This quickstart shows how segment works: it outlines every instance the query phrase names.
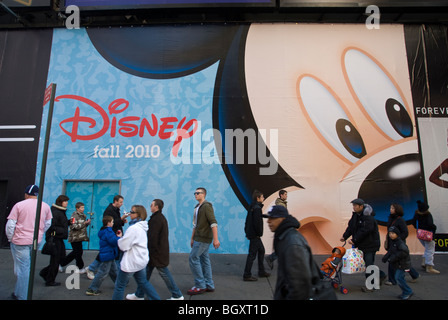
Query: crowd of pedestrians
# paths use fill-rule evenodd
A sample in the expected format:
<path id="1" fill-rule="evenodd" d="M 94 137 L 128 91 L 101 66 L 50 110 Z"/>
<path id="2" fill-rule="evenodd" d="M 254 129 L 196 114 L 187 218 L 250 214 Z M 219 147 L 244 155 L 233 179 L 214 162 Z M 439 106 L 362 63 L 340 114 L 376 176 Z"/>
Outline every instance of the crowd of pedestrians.
<path id="1" fill-rule="evenodd" d="M 41 243 L 45 234 L 46 245 L 51 246 L 49 264 L 38 273 L 47 286 L 61 286 L 56 280 L 58 272 L 75 259 L 78 273 L 86 273 L 92 282 L 85 294 L 92 296 L 101 294 L 100 288 L 103 281 L 109 276 L 114 283 L 113 300 L 124 300 L 124 291 L 131 277 L 138 283 L 137 291 L 125 297 L 129 300 L 137 300 L 146 298 L 159 301 L 159 296 L 149 280 L 155 267 L 172 295 L 170 300 L 180 300 L 184 299 L 169 270 L 169 254 L 168 223 L 162 212 L 165 203 L 160 199 L 154 199 L 150 206 L 151 214 L 149 218 L 145 207 L 137 204 L 133 205 L 130 212 L 122 215 L 120 211 L 124 198 L 117 194 L 103 213 L 103 227 L 99 230 L 100 249 L 96 259 L 88 266 L 84 267 L 82 241 L 89 241 L 86 230 L 90 222 L 84 213 L 85 205 L 80 202 L 75 205 L 76 211 L 67 219 L 68 196 L 60 195 L 51 207 L 43 201 L 41 205 L 41 215 L 37 243 Z M 34 229 L 39 188 L 35 185 L 29 185 L 25 190 L 25 200 L 18 202 L 11 211 L 6 226 L 6 234 L 10 242 L 17 282 L 12 295 L 13 299 L 23 300 L 27 299 Z M 197 204 L 194 209 L 193 224 L 189 262 L 195 285 L 186 293 L 192 295 L 215 291 L 209 254 L 210 243 L 216 250 L 220 245 L 218 234 L 218 227 L 212 204 L 205 200 L 207 192 L 205 188 L 197 188 L 194 194 Z M 73 249 L 67 256 L 64 239 L 71 243 Z M 124 233 L 123 228 L 130 218 L 128 229 Z"/>
<path id="2" fill-rule="evenodd" d="M 129 213 L 120 214 L 124 199 L 121 195 L 116 195 L 103 214 L 102 227 L 97 235 L 100 241 L 99 253 L 93 262 L 86 268 L 83 259 L 82 242 L 89 241 L 87 226 L 91 223 L 84 213 L 85 205 L 80 202 L 76 203 L 74 212 L 67 218 L 68 197 L 61 194 L 51 206 L 42 201 L 37 243 L 41 243 L 44 235 L 47 243 L 52 243 L 49 265 L 38 272 L 46 286 L 60 286 L 56 279 L 59 270 L 74 260 L 79 273 L 85 273 L 92 281 L 85 293 L 90 296 L 100 295 L 102 282 L 110 276 L 114 284 L 113 300 L 142 300 L 145 296 L 151 300 L 160 300 L 159 296 L 149 280 L 155 267 L 171 293 L 171 300 L 183 300 L 184 298 L 169 269 L 169 254 L 168 223 L 163 213 L 164 201 L 156 198 L 151 202 L 149 220 L 146 207 L 134 203 Z M 253 262 L 258 258 L 258 277 L 269 277 L 263 262 L 270 267 L 278 260 L 278 273 L 274 299 L 331 299 L 335 297 L 321 284 L 322 277 L 314 260 L 308 243 L 300 233 L 300 222 L 289 214 L 287 207 L 287 191 L 281 190 L 274 206 L 269 209 L 266 214 L 262 213 L 264 197 L 262 192 L 254 190 L 253 201 L 248 210 L 244 229 L 249 242 L 249 250 L 243 272 L 243 281 L 258 281 L 252 274 Z M 189 296 L 215 291 L 209 252 L 210 245 L 219 249 L 218 225 L 212 204 L 206 200 L 207 189 L 200 187 L 194 193 L 197 204 L 194 209 L 189 265 L 193 276 L 194 285 L 186 292 Z M 35 185 L 29 185 L 25 190 L 25 200 L 18 202 L 10 212 L 6 226 L 6 234 L 10 242 L 14 265 L 14 273 L 17 279 L 13 294 L 14 299 L 23 300 L 27 298 L 36 211 L 39 188 Z M 386 285 L 398 285 L 402 291 L 401 299 L 408 299 L 414 294 L 404 279 L 409 272 L 414 282 L 420 275 L 410 264 L 409 250 L 406 244 L 408 228 L 403 218 L 403 208 L 398 204 L 391 204 L 388 225 L 388 234 L 384 245 L 387 252 L 382 261 L 388 264 L 388 276 L 381 270 L 381 282 L 387 278 Z M 361 199 L 352 200 L 353 214 L 340 240 L 362 250 L 366 266 L 375 264 L 375 255 L 381 244 L 373 209 Z M 428 204 L 420 202 L 411 223 L 415 228 L 433 234 L 436 230 Z M 427 273 L 441 273 L 434 268 L 434 240 L 420 240 L 425 249 L 422 265 Z M 267 218 L 267 223 L 274 236 L 274 252 L 265 258 L 265 249 L 261 238 L 263 234 L 263 218 Z M 136 292 L 124 296 L 131 277 L 138 283 Z M 67 256 L 64 242 L 67 238 L 73 249 Z M 129 218 L 129 225 L 124 233 L 123 229 Z M 367 293 L 376 289 L 362 288 Z"/>
<path id="3" fill-rule="evenodd" d="M 245 225 L 245 233 L 250 242 L 248 255 L 243 275 L 243 281 L 254 281 L 258 280 L 251 273 L 252 264 L 257 256 L 259 276 L 270 276 L 265 271 L 263 262 L 264 248 L 261 238 L 263 234 L 263 225 L 261 221 L 261 216 L 268 218 L 268 226 L 274 234 L 274 252 L 266 258 L 267 264 L 271 266 L 278 259 L 278 266 L 277 284 L 273 299 L 312 299 L 318 280 L 313 276 L 314 266 L 309 263 L 311 251 L 306 241 L 300 234 L 300 223 L 287 212 L 287 190 L 280 190 L 274 206 L 269 210 L 267 215 L 261 215 L 264 197 L 262 192 L 255 190 L 252 197 L 253 201 L 248 210 Z M 388 275 L 383 271 L 379 269 L 379 281 L 387 285 L 398 285 L 403 293 L 397 297 L 403 300 L 409 299 L 414 293 L 405 280 L 405 274 L 409 273 L 413 283 L 420 277 L 419 273 L 411 266 L 409 249 L 406 244 L 406 239 L 409 233 L 407 225 L 403 218 L 404 213 L 401 205 L 394 203 L 390 207 L 390 214 L 387 226 L 388 231 L 384 245 L 387 252 L 382 261 L 388 264 Z M 353 213 L 340 240 L 362 251 L 366 268 L 375 264 L 375 257 L 381 246 L 379 231 L 373 208 L 362 199 L 358 198 L 351 201 Z M 434 267 L 435 242 L 433 238 L 436 228 L 428 204 L 417 200 L 417 209 L 411 223 L 417 230 L 428 232 L 433 236 L 426 239 L 419 239 L 425 250 L 422 260 L 422 266 L 427 273 L 440 274 Z M 378 289 L 362 286 L 361 290 L 366 293 L 373 292 Z M 366 271 L 366 280 L 371 274 Z"/>

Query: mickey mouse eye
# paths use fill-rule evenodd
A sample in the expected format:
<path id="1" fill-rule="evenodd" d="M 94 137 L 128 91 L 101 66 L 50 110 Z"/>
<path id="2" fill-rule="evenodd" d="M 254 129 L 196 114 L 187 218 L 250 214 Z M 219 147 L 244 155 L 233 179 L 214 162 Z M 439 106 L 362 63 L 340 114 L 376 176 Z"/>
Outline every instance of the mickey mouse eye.
<path id="1" fill-rule="evenodd" d="M 345 71 L 348 85 L 352 88 L 355 96 L 369 116 L 375 123 L 379 129 L 383 131 L 387 136 L 394 140 L 398 140 L 413 135 L 413 124 L 405 105 L 404 101 L 394 82 L 382 66 L 366 53 L 354 48 L 349 48 L 345 53 L 343 61 L 343 68 Z"/>
<path id="2" fill-rule="evenodd" d="M 317 130 L 321 137 L 328 142 L 337 154 L 341 155 L 346 159 L 353 163 L 366 154 L 366 150 L 361 136 L 355 126 L 350 122 L 349 118 L 331 89 L 315 78 L 311 76 L 302 76 L 298 84 L 298 93 L 304 113 L 308 115 L 310 124 Z"/>
<path id="3" fill-rule="evenodd" d="M 339 139 L 348 152 L 355 157 L 359 158 L 363 157 L 366 153 L 365 147 L 361 136 L 352 123 L 345 119 L 338 119 L 336 122 L 336 131 L 338 135 Z"/>
<path id="4" fill-rule="evenodd" d="M 393 127 L 397 132 L 399 134 L 404 138 L 409 137 L 413 135 L 413 125 L 409 115 L 406 110 L 404 106 L 398 101 L 392 98 L 388 98 L 385 105 L 386 109 L 386 112 L 390 122 Z"/>

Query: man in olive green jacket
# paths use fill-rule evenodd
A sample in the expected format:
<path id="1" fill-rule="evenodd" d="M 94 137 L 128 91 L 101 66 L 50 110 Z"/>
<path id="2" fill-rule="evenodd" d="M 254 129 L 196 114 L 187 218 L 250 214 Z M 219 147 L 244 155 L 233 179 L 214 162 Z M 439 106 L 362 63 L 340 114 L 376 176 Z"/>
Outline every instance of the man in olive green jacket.
<path id="1" fill-rule="evenodd" d="M 194 194 L 198 203 L 195 208 L 193 222 L 193 230 L 191 240 L 191 245 L 192 249 L 190 253 L 189 260 L 190 268 L 193 274 L 195 282 L 195 286 L 188 290 L 187 294 L 192 295 L 201 294 L 205 292 L 213 292 L 215 289 L 212 277 L 212 272 L 209 254 L 209 247 L 212 242 L 215 249 L 219 248 L 220 244 L 218 237 L 217 222 L 214 213 L 213 207 L 211 203 L 205 200 L 206 192 L 206 188 L 197 188 Z"/>

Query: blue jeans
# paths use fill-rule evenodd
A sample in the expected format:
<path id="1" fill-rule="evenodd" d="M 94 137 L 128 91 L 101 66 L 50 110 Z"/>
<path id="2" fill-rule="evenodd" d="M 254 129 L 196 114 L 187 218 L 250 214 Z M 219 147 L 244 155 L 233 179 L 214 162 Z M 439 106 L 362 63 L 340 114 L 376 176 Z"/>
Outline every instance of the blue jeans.
<path id="1" fill-rule="evenodd" d="M 28 295 L 28 288 L 30 271 L 31 257 L 31 253 L 32 245 L 16 245 L 11 242 L 10 247 L 14 263 L 14 273 L 17 278 L 15 287 L 14 294 L 19 300 L 26 300 Z"/>
<path id="2" fill-rule="evenodd" d="M 412 290 L 407 284 L 405 278 L 405 271 L 400 269 L 397 269 L 395 273 L 395 279 L 402 291 L 402 295 L 404 296 L 412 294 L 413 291 Z"/>
<path id="3" fill-rule="evenodd" d="M 101 262 L 98 259 L 98 255 L 97 258 L 88 266 L 89 270 L 95 273 L 97 272 L 97 268 L 98 268 Z M 123 254 L 123 252 L 121 251 L 119 251 L 119 259 L 115 259 L 115 261 L 118 271 L 120 268 L 120 264 Z"/>
<path id="4" fill-rule="evenodd" d="M 189 261 L 190 269 L 193 274 L 196 288 L 203 289 L 207 288 L 214 289 L 214 283 L 212 277 L 212 272 L 209 254 L 209 250 L 210 244 L 196 241 L 194 241 L 192 249 L 189 256 Z"/>
<path id="5" fill-rule="evenodd" d="M 97 272 L 89 288 L 90 289 L 94 291 L 98 290 L 102 283 L 105 278 L 109 275 L 114 283 L 115 283 L 117 276 L 117 266 L 114 260 L 104 262 L 100 262 L 97 268 Z"/>
<path id="6" fill-rule="evenodd" d="M 88 266 L 89 270 L 95 273 L 96 273 L 98 268 L 100 264 L 100 261 L 96 259 Z"/>
<path id="7" fill-rule="evenodd" d="M 171 293 L 171 296 L 175 298 L 179 298 L 183 296 L 182 293 L 176 284 L 168 268 L 169 267 L 157 267 L 157 269 L 161 277 L 165 283 L 167 287 Z M 151 266 L 148 265 L 146 270 L 147 274 L 147 280 L 149 280 L 155 267 Z M 135 294 L 137 297 L 142 298 L 144 295 L 143 290 L 142 290 L 139 285 Z"/>
<path id="8" fill-rule="evenodd" d="M 389 263 L 388 268 L 388 277 L 390 282 L 394 285 L 398 284 L 397 283 L 395 279 L 396 270 L 393 265 L 394 264 Z M 413 268 L 411 266 L 409 273 L 412 279 L 416 279 L 419 277 L 419 273 Z"/>
<path id="9" fill-rule="evenodd" d="M 119 270 L 115 285 L 114 294 L 113 292 L 112 300 L 124 300 L 124 290 L 128 283 L 131 276 L 133 276 L 136 281 L 138 285 L 148 297 L 151 300 L 160 300 L 160 298 L 153 286 L 147 281 L 146 276 L 146 271 L 144 267 L 142 270 L 135 272 L 126 272 Z"/>

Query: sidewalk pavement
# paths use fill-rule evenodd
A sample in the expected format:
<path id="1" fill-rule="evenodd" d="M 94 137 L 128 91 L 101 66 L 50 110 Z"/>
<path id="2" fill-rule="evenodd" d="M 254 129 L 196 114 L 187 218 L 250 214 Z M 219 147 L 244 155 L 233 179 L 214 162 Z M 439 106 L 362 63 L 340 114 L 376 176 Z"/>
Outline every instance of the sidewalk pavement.
<path id="1" fill-rule="evenodd" d="M 277 276 L 277 262 L 276 262 L 270 278 L 261 278 L 254 282 L 243 282 L 242 277 L 246 255 L 220 254 L 210 254 L 212 263 L 213 276 L 216 291 L 188 297 L 187 292 L 194 284 L 188 261 L 188 253 L 171 253 L 169 268 L 178 286 L 183 293 L 186 301 L 193 300 L 238 300 L 242 301 L 253 300 L 272 300 Z M 85 292 L 91 282 L 84 273 L 80 278 L 80 289 L 67 289 L 66 282 L 70 283 L 72 274 L 59 272 L 56 281 L 61 282 L 61 286 L 55 287 L 45 287 L 44 282 L 39 275 L 39 271 L 49 263 L 49 257 L 38 252 L 37 256 L 33 296 L 33 300 L 111 300 L 114 286 L 110 278 L 105 279 L 100 289 L 102 294 L 95 296 L 86 296 Z M 411 257 L 413 267 L 421 274 L 416 283 L 408 283 L 415 293 L 410 300 L 448 300 L 448 254 L 435 254 L 435 266 L 441 273 L 437 275 L 427 273 L 420 267 L 421 255 Z M 363 293 L 360 288 L 366 283 L 364 274 L 347 275 L 342 274 L 342 285 L 350 291 L 345 295 L 337 291 L 336 295 L 339 300 L 396 300 L 401 291 L 398 286 L 392 286 L 382 285 L 380 289 L 372 293 Z M 0 249 L 0 300 L 10 300 L 16 280 L 13 271 L 13 260 L 9 249 Z M 162 299 L 169 299 L 170 293 L 155 269 L 150 280 Z M 98 251 L 89 251 L 85 250 L 83 257 L 86 266 L 95 259 Z M 376 262 L 379 268 L 387 273 L 387 265 L 381 262 L 382 255 L 376 255 Z M 136 286 L 135 282 L 132 278 L 125 292 L 126 294 L 135 292 Z M 323 255 L 315 255 L 314 259 L 319 266 L 328 257 Z M 256 275 L 256 263 L 254 263 L 252 274 Z"/>

